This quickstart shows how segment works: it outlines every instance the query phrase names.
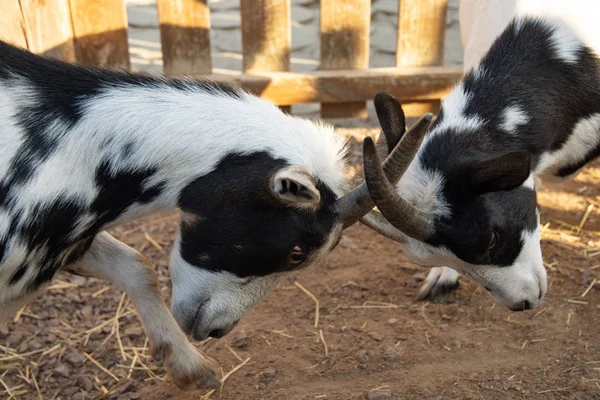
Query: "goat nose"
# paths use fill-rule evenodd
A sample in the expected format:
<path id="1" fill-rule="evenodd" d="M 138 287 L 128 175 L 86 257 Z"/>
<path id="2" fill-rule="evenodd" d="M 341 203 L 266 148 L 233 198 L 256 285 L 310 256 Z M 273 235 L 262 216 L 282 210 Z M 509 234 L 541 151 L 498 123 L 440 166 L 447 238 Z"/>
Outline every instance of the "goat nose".
<path id="1" fill-rule="evenodd" d="M 533 308 L 533 307 L 530 301 L 526 300 L 523 301 L 518 303 L 511 307 L 510 308 L 511 311 L 523 311 L 528 310 Z"/>
<path id="2" fill-rule="evenodd" d="M 210 337 L 218 339 L 224 337 L 226 334 L 226 330 L 222 329 L 216 329 L 211 331 L 210 331 L 209 335 Z"/>

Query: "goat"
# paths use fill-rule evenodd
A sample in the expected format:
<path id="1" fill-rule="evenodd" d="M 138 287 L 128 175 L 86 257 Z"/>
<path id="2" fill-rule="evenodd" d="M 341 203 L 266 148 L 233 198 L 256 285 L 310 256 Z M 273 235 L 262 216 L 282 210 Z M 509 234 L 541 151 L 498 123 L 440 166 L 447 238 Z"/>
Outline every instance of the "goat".
<path id="1" fill-rule="evenodd" d="M 35 55 L 0 41 L 0 298 L 0 322 L 40 294 L 58 270 L 110 281 L 129 295 L 145 328 L 155 361 L 163 361 L 175 384 L 182 388 L 219 387 L 212 360 L 198 352 L 185 337 L 187 333 L 197 340 L 226 335 L 252 306 L 265 296 L 285 274 L 304 267 L 330 252 L 338 244 L 343 230 L 374 208 L 364 184 L 345 195 L 344 157 L 346 145 L 332 127 L 285 115 L 274 105 L 237 89 L 206 81 L 184 80 L 83 67 Z M 104 230 L 164 208 L 181 210 L 180 228 L 170 260 L 170 272 L 173 284 L 172 315 L 162 300 L 153 266 L 138 252 L 115 239 Z M 393 151 L 405 151 L 408 163 L 415 154 L 432 116 L 428 114 Z"/>
<path id="2" fill-rule="evenodd" d="M 599 13 L 589 3 L 558 0 L 539 1 L 523 0 L 462 0 L 460 7 L 460 28 L 464 50 L 464 68 L 467 75 L 447 105 L 458 117 L 464 108 L 469 115 L 478 116 L 488 123 L 502 121 L 497 127 L 506 134 L 516 135 L 521 142 L 518 146 L 530 153 L 532 158 L 531 171 L 537 178 L 546 175 L 568 178 L 573 176 L 587 163 L 599 155 L 600 135 L 598 131 L 600 124 L 597 101 L 600 94 L 598 83 L 599 68 L 597 58 L 600 47 L 600 34 L 597 27 Z M 458 285 L 458 273 L 449 267 L 433 267 L 419 292 L 418 299 L 442 302 Z M 495 140 L 506 140 L 500 132 Z"/>
<path id="3" fill-rule="evenodd" d="M 459 272 L 486 287 L 496 301 L 512 310 L 521 311 L 539 306 L 547 288 L 546 274 L 541 255 L 539 216 L 536 199 L 534 177 L 540 175 L 571 176 L 600 154 L 600 64 L 597 54 L 600 44 L 600 35 L 594 35 L 599 15 L 597 9 L 581 2 L 512 0 L 484 1 L 461 1 L 461 26 L 465 48 L 465 77 L 443 101 L 441 110 L 409 168 L 395 188 L 385 180 L 373 148 L 368 149 L 370 164 L 365 166 L 365 177 L 375 203 L 384 216 L 398 231 L 390 236 L 401 242 L 410 257 L 419 265 L 451 267 L 431 271 L 421 293 L 422 298 L 439 296 L 456 287 Z M 406 226 L 405 215 L 418 215 L 422 221 L 415 226 Z"/>

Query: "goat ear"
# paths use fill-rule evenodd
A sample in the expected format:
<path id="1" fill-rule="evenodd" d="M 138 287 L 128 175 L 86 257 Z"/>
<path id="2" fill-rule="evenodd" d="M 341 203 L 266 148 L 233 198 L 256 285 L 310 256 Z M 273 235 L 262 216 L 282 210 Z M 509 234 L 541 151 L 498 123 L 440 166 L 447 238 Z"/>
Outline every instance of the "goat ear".
<path id="1" fill-rule="evenodd" d="M 476 192 L 480 193 L 511 190 L 521 185 L 530 176 L 530 157 L 528 153 L 524 151 L 514 151 L 483 161 L 481 161 L 470 167 L 467 174 L 467 179 L 470 187 Z"/>
<path id="2" fill-rule="evenodd" d="M 271 191 L 275 198 L 282 203 L 303 208 L 314 208 L 320 203 L 320 193 L 316 187 L 313 177 L 303 168 L 295 166 L 287 166 L 276 172 L 272 178 L 270 183 L 271 187 Z"/>

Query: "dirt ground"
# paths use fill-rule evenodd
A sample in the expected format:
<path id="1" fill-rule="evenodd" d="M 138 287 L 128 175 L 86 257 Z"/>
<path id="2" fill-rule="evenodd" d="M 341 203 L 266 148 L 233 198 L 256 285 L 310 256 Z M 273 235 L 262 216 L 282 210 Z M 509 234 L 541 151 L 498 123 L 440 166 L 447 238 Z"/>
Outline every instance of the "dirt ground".
<path id="1" fill-rule="evenodd" d="M 518 314 L 495 305 L 485 290 L 462 278 L 459 290 L 443 305 L 414 302 L 418 287 L 427 272 L 408 261 L 396 243 L 383 239 L 359 224 L 349 229 L 339 247 L 323 262 L 293 275 L 245 317 L 231 334 L 222 340 L 209 340 L 197 345 L 221 364 L 224 375 L 233 370 L 221 391 L 205 397 L 205 391 L 184 393 L 171 386 L 162 370 L 148 358 L 144 333 L 132 307 L 119 291 L 101 281 L 60 274 L 46 295 L 27 307 L 12 323 L 0 328 L 0 399 L 102 399 L 305 399 L 600 399 L 600 284 L 592 285 L 600 276 L 600 162 L 593 163 L 573 181 L 548 184 L 538 192 L 544 229 L 542 246 L 549 273 L 549 292 L 541 308 Z M 167 298 L 170 294 L 167 269 L 168 257 L 176 229 L 177 215 L 162 215 L 140 220 L 112 231 L 118 238 L 140 250 L 155 263 Z M 315 302 L 295 284 L 299 283 L 319 300 L 319 320 L 315 328 Z M 576 230 L 590 205 L 594 205 L 582 230 Z"/>

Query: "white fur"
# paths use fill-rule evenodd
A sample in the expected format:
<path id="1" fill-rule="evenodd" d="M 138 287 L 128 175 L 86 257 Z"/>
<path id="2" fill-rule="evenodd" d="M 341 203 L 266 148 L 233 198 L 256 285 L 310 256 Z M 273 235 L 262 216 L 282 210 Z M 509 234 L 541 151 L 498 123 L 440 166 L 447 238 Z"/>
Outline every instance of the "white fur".
<path id="1" fill-rule="evenodd" d="M 600 142 L 600 113 L 589 116 L 579 121 L 575 126 L 572 133 L 560 149 L 550 153 L 543 154 L 535 170 L 536 174 L 551 174 L 557 171 L 562 167 L 577 163 L 584 159 L 589 150 L 595 148 Z"/>
<path id="2" fill-rule="evenodd" d="M 87 103 L 84 115 L 76 125 L 69 127 L 60 121 L 55 121 L 47 135 L 62 138 L 57 150 L 35 170 L 34 177 L 18 188 L 15 204 L 26 218 L 34 218 L 32 205 L 52 202 L 60 196 L 88 207 L 98 194 L 94 179 L 95 170 L 102 160 L 109 158 L 113 169 L 134 169 L 158 165 L 161 171 L 145 184 L 149 187 L 159 182 L 166 182 L 166 187 L 156 201 L 130 208 L 106 228 L 166 208 L 176 208 L 179 193 L 192 180 L 212 171 L 223 156 L 233 152 L 243 154 L 259 151 L 266 151 L 303 169 L 326 185 L 339 195 L 344 191 L 345 180 L 343 165 L 346 150 L 344 141 L 334 131 L 332 127 L 285 115 L 272 104 L 245 93 L 242 100 L 223 95 L 215 95 L 196 90 L 183 91 L 166 86 L 162 87 L 124 87 L 105 90 L 101 97 L 96 97 Z M 0 161 L 0 177 L 10 177 L 9 162 L 23 138 L 23 132 L 14 119 L 16 106 L 29 104 L 35 99 L 25 80 L 21 80 L 18 84 L 0 82 L 0 115 L 3 125 L 0 141 L 3 151 Z M 14 271 L 30 254 L 18 251 L 18 244 L 9 241 L 7 260 L 0 270 L 0 304 L 18 297 L 20 289 L 18 284 L 9 289 L 7 283 Z M 128 143 L 134 143 L 136 151 L 126 159 L 121 156 L 121 149 Z M 76 230 L 82 230 L 95 219 L 90 215 L 80 222 Z M 8 225 L 0 219 L 0 237 L 6 236 Z M 108 137 L 113 141 L 103 146 Z"/>
<path id="3" fill-rule="evenodd" d="M 444 111 L 444 118 L 429 132 L 424 141 L 425 143 L 432 137 L 438 133 L 449 129 L 458 128 L 465 130 L 475 130 L 479 128 L 483 125 L 483 121 L 477 116 L 467 116 L 464 114 L 464 110 L 472 97 L 465 91 L 462 83 L 459 83 L 446 98 L 442 100 L 442 104 Z"/>
<path id="4" fill-rule="evenodd" d="M 500 128 L 510 134 L 517 135 L 519 126 L 525 125 L 529 122 L 530 118 L 524 110 L 518 105 L 514 104 L 504 109 L 503 114 L 503 120 L 501 124 L 500 123 Z"/>

